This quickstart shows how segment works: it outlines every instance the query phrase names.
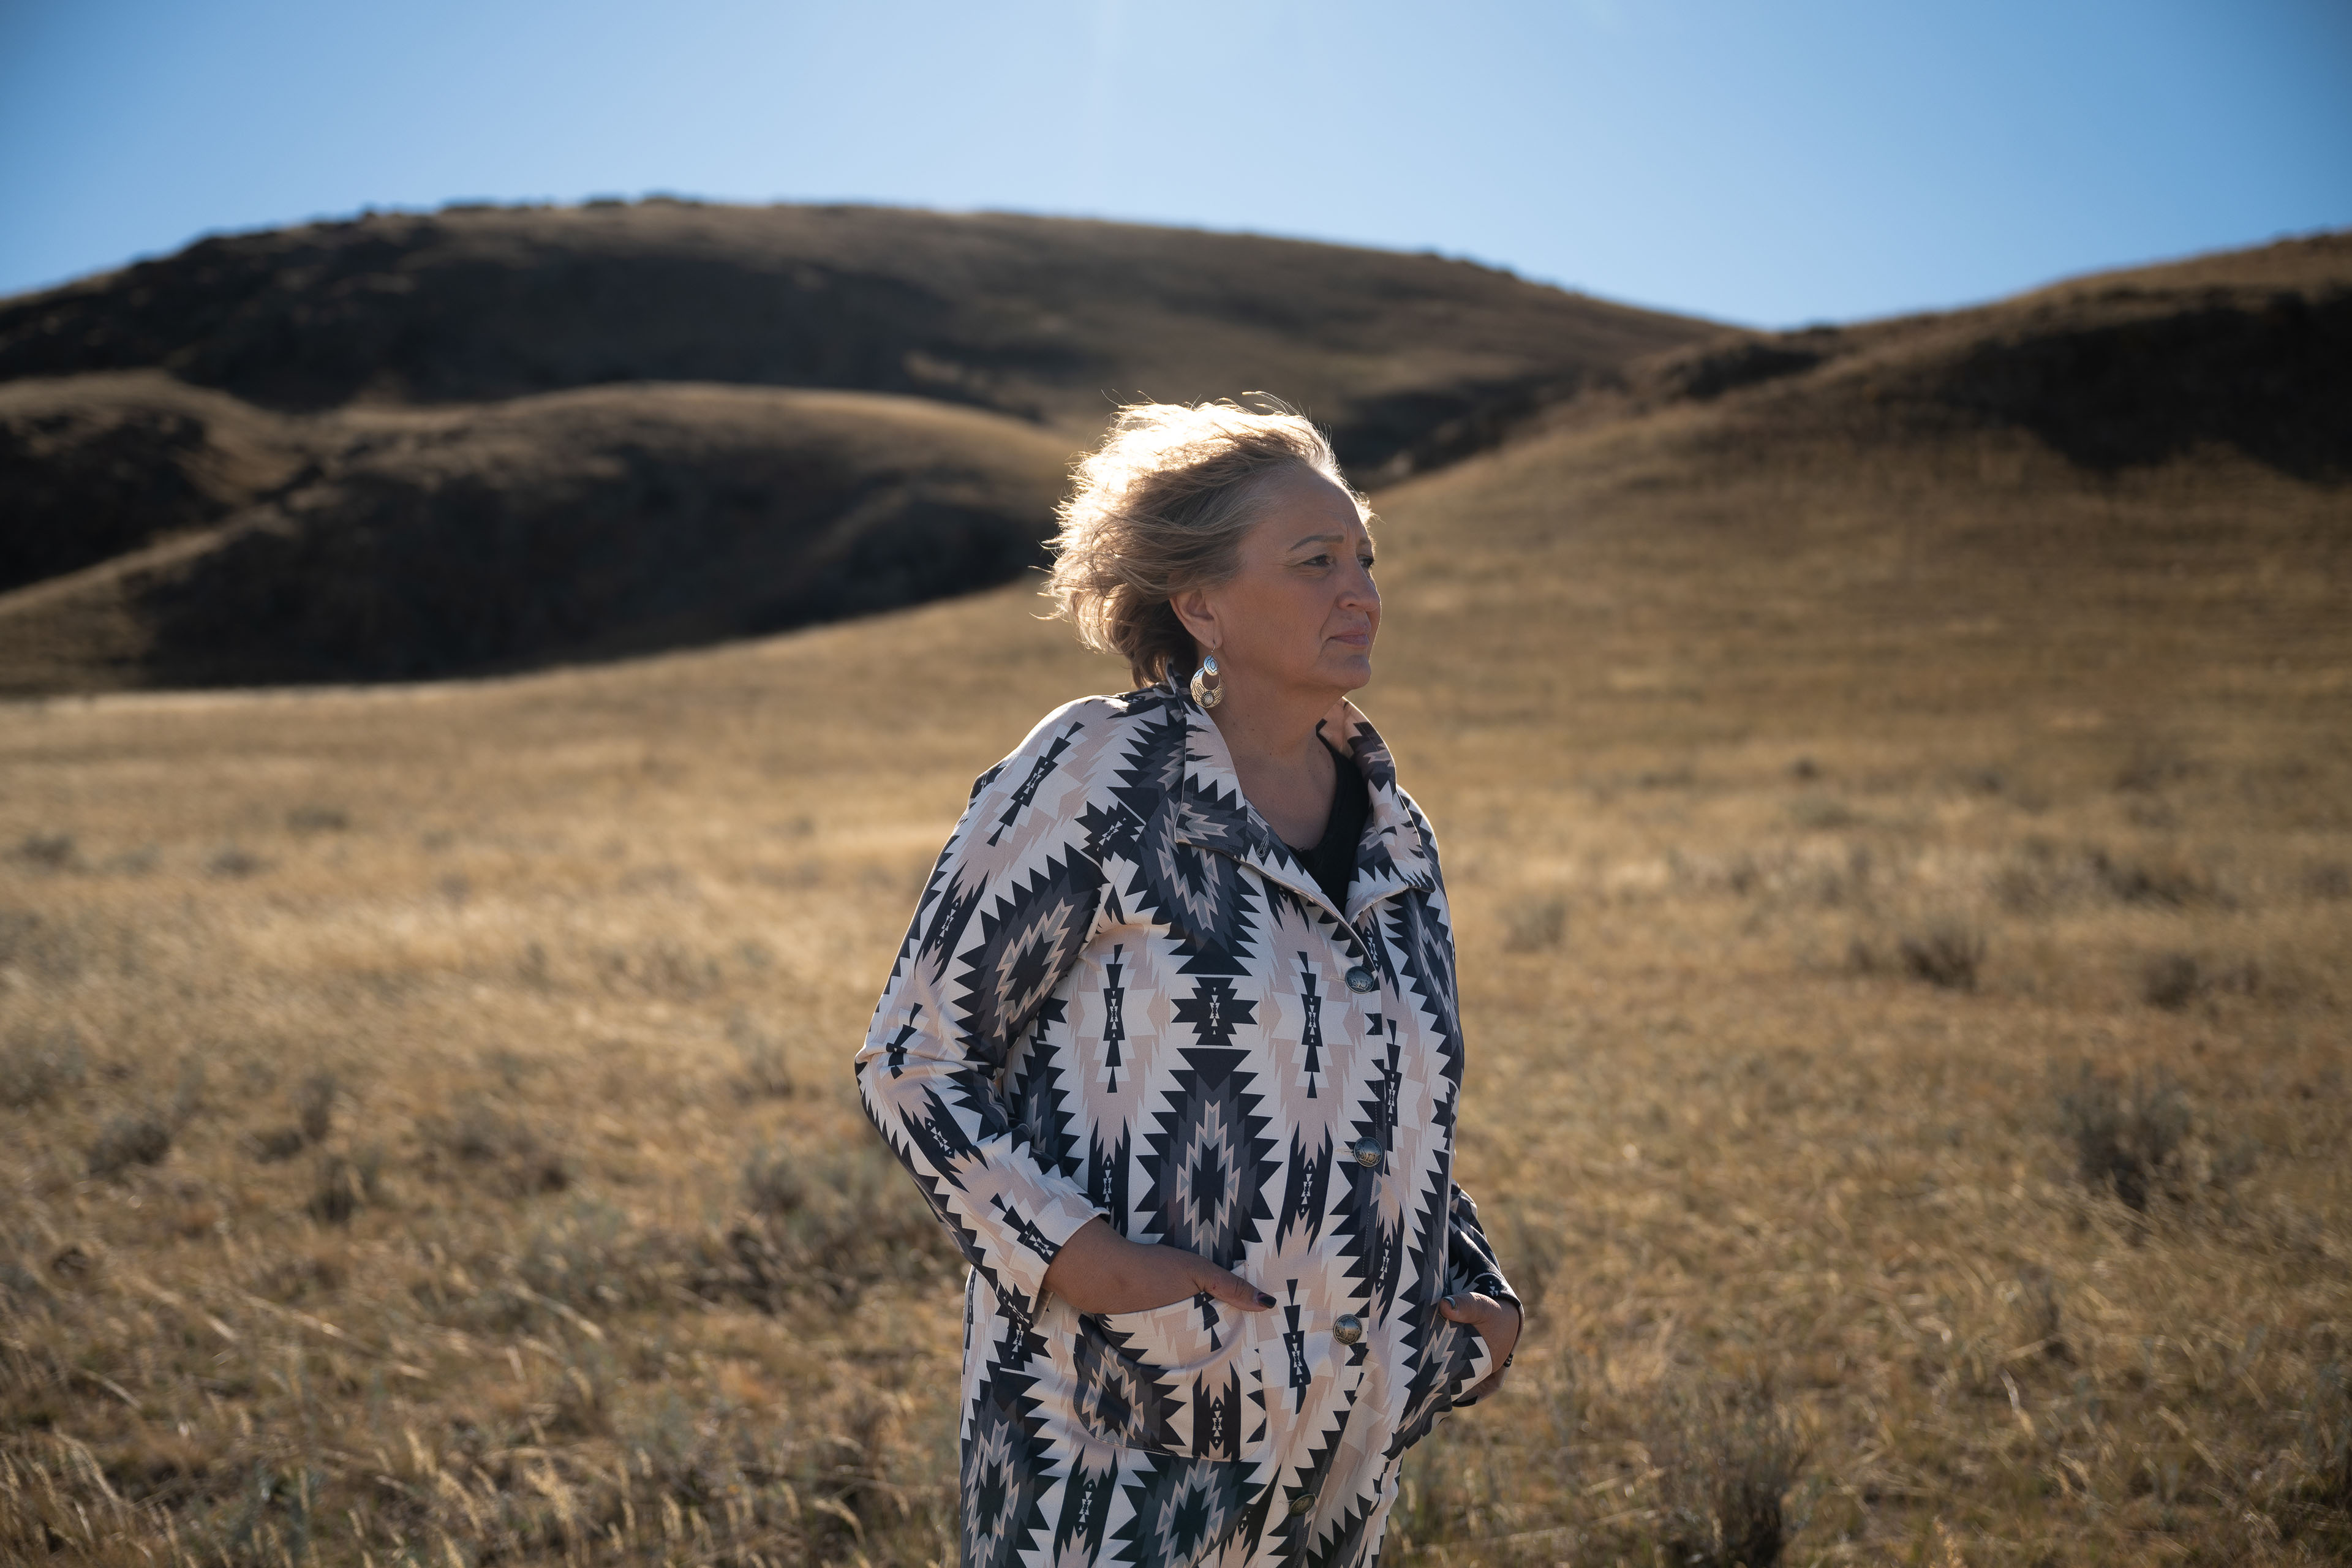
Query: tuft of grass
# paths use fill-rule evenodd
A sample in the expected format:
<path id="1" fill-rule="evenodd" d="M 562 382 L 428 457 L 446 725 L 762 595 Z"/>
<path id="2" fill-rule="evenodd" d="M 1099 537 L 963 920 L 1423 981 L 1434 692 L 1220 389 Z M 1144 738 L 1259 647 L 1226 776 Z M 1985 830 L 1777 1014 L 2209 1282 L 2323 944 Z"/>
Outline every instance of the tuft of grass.
<path id="1" fill-rule="evenodd" d="M 2095 1190 L 2107 1190 L 2134 1212 L 2146 1212 L 2152 1195 L 2186 1185 L 2185 1147 L 2193 1124 L 2186 1095 L 2164 1074 L 2139 1076 L 2128 1087 L 2084 1065 L 2076 1084 L 2059 1097 L 2061 1129 L 2075 1151 L 2079 1176 Z"/>
<path id="2" fill-rule="evenodd" d="M 339 1153 L 325 1154 L 318 1163 L 312 1191 L 306 1206 L 308 1214 L 324 1225 L 347 1225 L 362 1208 L 382 1204 L 381 1176 L 383 1159 L 381 1150 L 372 1146 L 348 1156 Z"/>
<path id="3" fill-rule="evenodd" d="M 2009 778 L 2000 767 L 1987 765 L 1966 770 L 1961 776 L 1962 785 L 1972 793 L 1988 796 L 2000 796 L 2009 790 Z"/>
<path id="4" fill-rule="evenodd" d="M 565 1152 L 549 1145 L 530 1124 L 477 1097 L 462 1102 L 452 1118 L 426 1120 L 420 1128 L 432 1148 L 453 1158 L 459 1165 L 484 1168 L 503 1177 L 504 1184 L 517 1195 L 563 1191 L 572 1184 L 577 1172 Z"/>
<path id="5" fill-rule="evenodd" d="M 774 1145 L 756 1151 L 745 1164 L 743 1183 L 748 1205 L 753 1214 L 767 1219 L 782 1219 L 802 1212 L 810 1198 L 811 1189 L 802 1161 L 782 1145 Z"/>
<path id="6" fill-rule="evenodd" d="M 246 1146 L 256 1160 L 264 1164 L 281 1163 L 299 1153 L 309 1142 L 299 1126 L 283 1126 L 251 1134 L 246 1141 Z"/>
<path id="7" fill-rule="evenodd" d="M 249 878 L 259 874 L 268 868 L 268 861 L 262 857 L 237 845 L 228 844 L 215 850 L 206 860 L 206 872 L 215 878 L 234 879 Z"/>
<path id="8" fill-rule="evenodd" d="M 883 1281 L 919 1281 L 935 1277 L 959 1259 L 940 1225 L 888 1152 L 867 1141 L 811 1158 L 780 1142 L 756 1151 L 744 1165 L 743 1187 L 747 1213 L 726 1235 L 726 1254 L 709 1260 L 696 1289 L 708 1298 L 741 1300 L 778 1311 L 795 1297 L 814 1293 L 846 1309 Z"/>
<path id="9" fill-rule="evenodd" d="M 2006 908 L 2021 912 L 2050 912 L 2063 907 L 2105 902 L 2173 910 L 2234 907 L 2234 901 L 2210 866 L 2179 853 L 2119 855 L 2095 844 L 2066 852 L 2044 837 L 2028 838 L 1992 876 L 1993 891 Z"/>
<path id="10" fill-rule="evenodd" d="M 1511 1283 L 1518 1294 L 1525 1319 L 1531 1321 L 1542 1312 L 1552 1281 L 1568 1258 L 1566 1243 L 1550 1223 L 1531 1217 L 1528 1205 L 1515 1201 L 1505 1205 L 1498 1216 L 1501 1231 L 1508 1238 Z"/>
<path id="11" fill-rule="evenodd" d="M 79 864 L 79 858 L 76 839 L 70 833 L 36 833 L 23 837 L 11 853 L 12 858 L 26 865 L 47 870 L 68 869 Z"/>
<path id="12" fill-rule="evenodd" d="M 132 1165 L 156 1165 L 168 1156 L 173 1143 L 172 1127 L 162 1118 L 150 1113 L 135 1112 L 120 1115 L 109 1121 L 88 1151 L 88 1170 L 91 1176 L 103 1179 L 116 1177 Z"/>
<path id="13" fill-rule="evenodd" d="M 68 1025 L 44 1029 L 18 1028 L 0 1040 L 0 1107 L 20 1110 L 45 1104 L 81 1086 L 87 1078 L 88 1068 L 80 1034 Z"/>
<path id="14" fill-rule="evenodd" d="M 342 1289 L 348 1279 L 348 1270 L 333 1258 L 310 1255 L 295 1255 L 277 1258 L 262 1268 L 253 1280 L 253 1289 L 265 1298 L 286 1305 Z"/>
<path id="15" fill-rule="evenodd" d="M 2217 880 L 2209 868 L 2185 859 L 2158 858 L 2149 858 L 2112 857 L 2105 849 L 2092 849 L 2087 863 L 2097 880 L 2113 899 L 2123 903 L 2177 908 L 2225 903 Z"/>
<path id="16" fill-rule="evenodd" d="M 2116 773 L 2112 787 L 2118 793 L 2151 795 L 2190 776 L 2197 771 L 2198 763 L 2171 751 L 2144 751 L 2126 762 Z"/>
<path id="17" fill-rule="evenodd" d="M 2184 1009 L 2198 996 L 2203 983 L 2198 960 L 2192 955 L 2176 952 L 2159 955 L 2147 961 L 2142 972 L 2142 996 L 2148 1004 L 2164 1010 L 2176 1011 Z"/>
<path id="18" fill-rule="evenodd" d="M 2352 1384 L 2348 1384 L 2345 1366 L 2338 1361 L 2321 1365 L 2305 1391 L 2297 1419 L 2295 1441 L 2292 1455 L 2294 1494 L 2300 1502 L 2334 1513 L 2341 1520 L 2352 1520 Z"/>
<path id="19" fill-rule="evenodd" d="M 728 1034 L 740 1059 L 740 1071 L 733 1082 L 739 1100 L 747 1100 L 791 1099 L 799 1089 L 781 1042 L 762 1029 L 747 1011 L 738 1008 L 729 1018 Z"/>
<path id="20" fill-rule="evenodd" d="M 1865 974 L 1896 973 L 1943 989 L 1969 992 L 1977 990 L 1988 944 L 1983 933 L 1958 921 L 1947 921 L 1897 935 L 1892 956 L 1860 935 L 1851 939 L 1846 963 L 1854 973 Z"/>
<path id="21" fill-rule="evenodd" d="M 1504 910 L 1506 951 L 1517 952 L 1534 952 L 1556 948 L 1565 936 L 1567 914 L 1566 900 L 1556 896 L 1530 896 L 1515 901 Z"/>
<path id="22" fill-rule="evenodd" d="M 1660 1542 L 1668 1561 L 1696 1568 L 1773 1568 L 1801 1524 L 1789 1504 L 1809 1456 L 1809 1446 L 1791 1413 L 1774 1397 L 1769 1384 L 1759 1381 L 1727 1388 L 1710 1385 L 1677 1387 L 1669 1393 L 1644 1445 L 1656 1475 Z"/>
<path id="23" fill-rule="evenodd" d="M 203 1058 L 191 1054 L 182 1059 L 168 1113 L 168 1125 L 175 1132 L 205 1109 L 207 1076 Z"/>
<path id="24" fill-rule="evenodd" d="M 295 1094 L 296 1123 L 252 1134 L 245 1140 L 246 1147 L 260 1163 L 273 1163 L 290 1159 L 304 1149 L 323 1142 L 332 1131 L 332 1107 L 340 1085 L 332 1074 L 322 1070 L 310 1074 Z"/>
<path id="25" fill-rule="evenodd" d="M 1969 992 L 1978 989 L 1979 973 L 1988 947 L 1982 933 L 1958 922 L 1942 922 L 1919 932 L 1903 935 L 1897 942 L 1903 970 L 1913 977 L 1940 988 Z"/>
<path id="26" fill-rule="evenodd" d="M 592 965 L 601 984 L 610 993 L 676 1001 L 699 1001 L 722 990 L 724 980 L 717 962 L 677 942 L 663 938 L 635 948 L 602 948 L 591 954 Z"/>
<path id="27" fill-rule="evenodd" d="M 286 826 L 296 834 L 310 834 L 346 831 L 350 826 L 350 816 L 342 808 L 314 803 L 292 805 L 286 813 Z"/>
<path id="28" fill-rule="evenodd" d="M 2027 1345 L 2038 1345 L 2041 1357 L 2051 1362 L 2071 1365 L 2076 1358 L 2065 1332 L 2063 1294 L 2057 1281 L 2049 1269 L 2037 1267 L 2027 1270 L 2018 1282 L 2018 1289 L 2012 1304 Z"/>
<path id="29" fill-rule="evenodd" d="M 90 967 L 91 946 L 82 932 L 35 910 L 17 908 L 0 908 L 0 967 L 15 968 L 48 982 L 58 982 L 75 979 Z"/>
<path id="30" fill-rule="evenodd" d="M 340 1086 L 334 1075 L 322 1069 L 306 1079 L 297 1096 L 298 1127 L 303 1138 L 313 1144 L 325 1141 L 331 1129 L 333 1106 Z"/>
<path id="31" fill-rule="evenodd" d="M 2203 961 L 2191 954 L 2174 952 L 2153 957 L 2143 966 L 2142 996 L 2150 1005 L 2167 1010 L 2180 1011 L 2200 997 L 2225 994 L 2255 996 L 2266 989 L 2263 967 L 2251 959 L 2219 963 Z"/>
<path id="32" fill-rule="evenodd" d="M 1799 828 L 1820 832 L 1853 827 L 1863 819 L 1847 803 L 1832 795 L 1818 792 L 1808 792 L 1795 798 L 1787 808 L 1790 820 Z"/>

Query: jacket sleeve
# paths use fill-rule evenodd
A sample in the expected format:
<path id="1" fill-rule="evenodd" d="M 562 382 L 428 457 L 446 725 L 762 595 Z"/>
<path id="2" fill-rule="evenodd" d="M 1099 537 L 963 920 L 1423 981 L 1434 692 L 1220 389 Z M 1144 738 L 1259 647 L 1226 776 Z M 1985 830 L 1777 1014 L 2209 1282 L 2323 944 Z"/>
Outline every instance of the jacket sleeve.
<path id="1" fill-rule="evenodd" d="M 1511 1287 L 1481 1226 L 1475 1204 L 1457 1184 L 1452 1187 L 1452 1215 L 1449 1248 L 1449 1276 L 1460 1281 L 1458 1288 L 1471 1289 L 1519 1307 L 1523 1305 Z"/>
<path id="2" fill-rule="evenodd" d="M 1524 1306 L 1510 1287 L 1479 1222 L 1476 1206 L 1467 1193 L 1457 1184 L 1452 1187 L 1452 1219 L 1449 1245 L 1448 1289 L 1470 1289 L 1508 1303 L 1521 1310 L 1524 1334 Z M 1479 1400 L 1466 1392 L 1454 1400 L 1454 1409 L 1468 1408 Z"/>
<path id="3" fill-rule="evenodd" d="M 1025 1128 L 1010 1117 L 1001 1091 L 1003 1070 L 1013 1047 L 1076 965 L 1102 906 L 1102 872 L 1079 816 L 1083 784 L 1066 777 L 1066 755 L 1086 722 L 1065 709 L 1040 725 L 1020 750 L 977 780 L 967 808 L 933 869 L 855 1064 L 862 1105 L 974 1268 L 991 1284 L 1010 1314 L 1024 1322 L 1034 1315 L 1045 1268 L 1070 1235 L 1099 1212 L 1078 1180 L 1040 1161 Z"/>
<path id="4" fill-rule="evenodd" d="M 1468 1289 L 1525 1309 L 1511 1288 L 1482 1226 L 1475 1201 L 1458 1184 L 1451 1184 L 1451 1219 L 1447 1270 L 1449 1289 Z M 1454 978 L 1454 952 L 1450 921 L 1441 871 L 1429 899 L 1442 939 L 1435 962 L 1443 964 L 1446 978 L 1445 995 L 1459 995 Z M 1407 796 L 1404 800 L 1422 840 L 1423 853 L 1434 866 L 1439 853 L 1434 830 L 1418 805 Z M 1458 1018 L 1452 1025 L 1458 1031 Z"/>

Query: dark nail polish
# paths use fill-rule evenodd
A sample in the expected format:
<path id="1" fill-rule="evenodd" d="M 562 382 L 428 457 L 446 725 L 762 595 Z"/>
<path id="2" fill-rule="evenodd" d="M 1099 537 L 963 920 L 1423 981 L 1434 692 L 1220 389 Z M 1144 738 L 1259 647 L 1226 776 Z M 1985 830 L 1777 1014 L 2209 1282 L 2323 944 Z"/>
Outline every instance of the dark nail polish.
<path id="1" fill-rule="evenodd" d="M 1273 1308 L 1277 1304 L 1275 1297 L 1262 1291 L 1257 1294 L 1257 1304 L 1263 1308 Z"/>

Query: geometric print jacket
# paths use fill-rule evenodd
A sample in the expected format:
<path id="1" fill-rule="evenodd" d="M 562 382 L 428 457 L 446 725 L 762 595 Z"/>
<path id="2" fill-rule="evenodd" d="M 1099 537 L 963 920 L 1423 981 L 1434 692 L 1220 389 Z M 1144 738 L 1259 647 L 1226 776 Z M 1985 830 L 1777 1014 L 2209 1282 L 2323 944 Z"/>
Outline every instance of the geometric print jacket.
<path id="1" fill-rule="evenodd" d="M 1436 1313 L 1439 1300 L 1465 1286 L 1515 1300 L 1467 1196 L 1451 1180 L 1464 1064 L 1452 935 L 1434 838 L 1377 733 L 1350 703 L 1325 728 L 1365 776 L 1371 806 L 1342 907 L 1243 798 L 1219 730 L 1185 692 L 1165 685 L 1065 705 L 978 783 L 930 876 L 856 1064 L 863 1106 L 969 1261 L 960 1434 L 962 1561 L 968 1564 L 1370 1564 L 1378 1559 L 1402 1454 L 1492 1368 L 1482 1337 Z M 1097 1215 L 1130 1239 L 1174 1245 L 1213 1259 L 1278 1299 L 1273 1311 L 1234 1312 L 1204 1295 L 1147 1311 L 1084 1315 L 1042 1290 L 1045 1269 L 1069 1234 Z"/>

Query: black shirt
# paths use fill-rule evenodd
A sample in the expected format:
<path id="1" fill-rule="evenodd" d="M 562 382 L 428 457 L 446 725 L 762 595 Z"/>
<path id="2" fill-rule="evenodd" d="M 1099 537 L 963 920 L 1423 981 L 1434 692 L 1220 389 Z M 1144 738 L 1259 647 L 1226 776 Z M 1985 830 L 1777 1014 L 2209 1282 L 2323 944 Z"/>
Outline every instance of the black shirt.
<path id="1" fill-rule="evenodd" d="M 1336 762 L 1338 777 L 1328 823 L 1319 841 L 1310 849 L 1291 846 L 1334 905 L 1344 910 L 1346 896 L 1355 868 L 1359 843 L 1370 815 L 1369 788 L 1353 759 L 1325 741 Z"/>

